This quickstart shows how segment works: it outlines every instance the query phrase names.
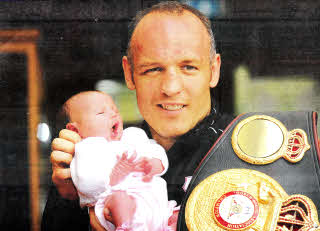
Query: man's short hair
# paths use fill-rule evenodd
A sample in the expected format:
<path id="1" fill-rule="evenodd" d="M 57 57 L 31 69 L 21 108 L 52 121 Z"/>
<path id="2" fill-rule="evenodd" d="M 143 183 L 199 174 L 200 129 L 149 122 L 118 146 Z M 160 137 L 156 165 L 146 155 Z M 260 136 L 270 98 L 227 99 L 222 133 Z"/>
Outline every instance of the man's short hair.
<path id="1" fill-rule="evenodd" d="M 156 12 L 160 13 L 164 13 L 180 15 L 187 11 L 191 13 L 201 20 L 207 31 L 209 35 L 210 39 L 210 61 L 212 60 L 216 52 L 215 41 L 213 33 L 211 27 L 211 23 L 209 19 L 202 13 L 198 10 L 186 4 L 174 1 L 168 1 L 164 2 L 161 2 L 155 5 L 150 8 L 145 9 L 137 13 L 133 20 L 129 25 L 129 31 L 128 33 L 129 39 L 127 47 L 127 55 L 129 63 L 133 68 L 133 59 L 131 45 L 132 36 L 135 29 L 144 16 L 148 15 L 150 13 Z"/>

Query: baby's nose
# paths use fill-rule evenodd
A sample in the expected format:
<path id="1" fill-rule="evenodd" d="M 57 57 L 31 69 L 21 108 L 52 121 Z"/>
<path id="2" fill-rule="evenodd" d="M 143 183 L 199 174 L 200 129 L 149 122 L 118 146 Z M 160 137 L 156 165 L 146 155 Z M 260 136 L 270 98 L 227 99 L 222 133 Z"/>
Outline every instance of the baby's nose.
<path id="1" fill-rule="evenodd" d="M 112 110 L 111 109 L 110 115 L 113 117 L 117 116 L 118 113 L 116 111 Z"/>

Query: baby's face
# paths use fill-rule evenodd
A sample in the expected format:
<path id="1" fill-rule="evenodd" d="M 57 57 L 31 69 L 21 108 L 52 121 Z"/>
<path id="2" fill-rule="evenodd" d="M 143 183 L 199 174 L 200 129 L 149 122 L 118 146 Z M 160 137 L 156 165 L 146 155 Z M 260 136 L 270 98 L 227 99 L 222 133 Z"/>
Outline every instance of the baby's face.
<path id="1" fill-rule="evenodd" d="M 92 92 L 80 96 L 71 103 L 70 114 L 71 120 L 77 122 L 80 135 L 83 138 L 97 136 L 106 138 L 109 141 L 114 140 L 118 140 L 122 137 L 123 124 L 122 120 L 116 106 L 113 101 L 111 97 L 105 94 L 96 92 Z"/>

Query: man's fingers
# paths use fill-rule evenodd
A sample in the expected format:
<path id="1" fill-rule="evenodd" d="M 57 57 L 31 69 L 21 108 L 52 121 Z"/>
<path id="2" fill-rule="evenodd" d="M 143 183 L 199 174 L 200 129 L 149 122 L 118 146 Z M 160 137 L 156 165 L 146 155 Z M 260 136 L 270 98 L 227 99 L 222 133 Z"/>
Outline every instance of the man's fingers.
<path id="1" fill-rule="evenodd" d="M 50 157 L 51 162 L 53 171 L 52 176 L 52 180 L 57 188 L 59 193 L 63 198 L 67 199 L 74 200 L 78 198 L 77 192 L 73 183 L 71 179 L 70 164 L 72 160 L 74 154 L 75 144 L 81 140 L 80 136 L 76 133 L 69 130 L 64 129 L 59 133 L 60 138 L 56 138 L 52 141 L 51 145 L 53 150 Z"/>
<path id="2" fill-rule="evenodd" d="M 105 219 L 112 223 L 113 221 L 112 216 L 110 211 L 106 206 L 103 211 L 103 216 L 104 214 Z"/>
<path id="3" fill-rule="evenodd" d="M 65 129 L 61 130 L 59 134 L 59 138 L 56 138 L 53 140 L 51 145 L 53 150 L 55 150 L 65 152 L 74 155 L 75 142 L 76 143 L 80 141 L 81 141 L 81 137 L 76 133 L 70 130 Z"/>
<path id="4" fill-rule="evenodd" d="M 61 130 L 59 134 L 59 138 L 65 139 L 73 143 L 77 143 L 81 141 L 81 138 L 78 133 L 75 132 L 67 129 L 62 129 L 64 130 Z"/>
<path id="5" fill-rule="evenodd" d="M 60 138 L 55 138 L 52 142 L 52 144 L 51 145 L 53 150 L 61 151 L 64 152 L 69 153 L 73 155 L 74 155 L 74 152 L 75 144 L 67 140 Z"/>
<path id="6" fill-rule="evenodd" d="M 108 196 L 105 201 L 104 207 L 103 214 L 106 220 L 107 220 L 112 223 L 113 223 L 113 220 L 111 212 L 109 209 L 111 201 L 111 196 Z"/>
<path id="7" fill-rule="evenodd" d="M 53 183 L 57 185 L 58 186 L 62 184 L 69 183 L 66 181 L 70 180 L 72 184 L 71 177 L 71 173 L 70 168 L 63 168 L 53 167 L 53 171 L 52 178 Z"/>
<path id="8" fill-rule="evenodd" d="M 53 165 L 53 169 L 52 180 L 53 182 L 56 186 L 60 195 L 65 199 L 74 200 L 78 198 L 78 195 L 75 187 L 71 178 L 71 175 L 70 168 L 66 168 L 54 167 Z"/>
<path id="9" fill-rule="evenodd" d="M 58 166 L 62 167 L 67 168 L 69 167 L 71 162 L 73 158 L 74 157 L 70 154 L 65 152 L 59 151 L 52 151 L 50 158 L 51 162 L 53 166 Z"/>
<path id="10" fill-rule="evenodd" d="M 59 193 L 63 198 L 71 200 L 76 200 L 78 197 L 78 195 L 75 187 L 71 179 L 64 181 L 63 186 L 62 184 L 58 185 L 58 183 L 56 186 Z"/>
<path id="11" fill-rule="evenodd" d="M 89 210 L 89 212 L 90 224 L 93 231 L 105 231 L 105 230 L 98 220 L 98 219 L 95 214 L 94 207 L 90 207 Z"/>

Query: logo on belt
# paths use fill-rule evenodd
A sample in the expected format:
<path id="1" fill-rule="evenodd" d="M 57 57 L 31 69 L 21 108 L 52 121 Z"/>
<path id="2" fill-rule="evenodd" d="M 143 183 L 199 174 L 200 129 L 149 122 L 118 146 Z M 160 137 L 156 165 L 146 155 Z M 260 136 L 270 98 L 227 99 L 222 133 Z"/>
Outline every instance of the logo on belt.
<path id="1" fill-rule="evenodd" d="M 272 117 L 264 115 L 256 115 L 247 118 L 238 123 L 234 130 L 233 130 L 231 143 L 235 153 L 236 153 L 239 158 L 249 163 L 260 165 L 271 163 L 282 157 L 290 162 L 295 163 L 301 160 L 308 149 L 310 149 L 308 142 L 306 133 L 301 129 L 295 129 L 288 132 L 285 126 L 278 120 Z"/>
<path id="2" fill-rule="evenodd" d="M 241 230 L 248 227 L 253 224 L 256 220 L 258 215 L 259 209 L 257 200 L 253 196 L 246 192 L 242 191 L 231 191 L 224 194 L 218 199 L 214 205 L 214 212 L 213 210 L 214 217 L 217 223 L 220 227 L 225 228 L 231 230 Z"/>
<path id="3" fill-rule="evenodd" d="M 301 195 L 293 195 L 289 196 L 279 184 L 275 180 L 263 173 L 257 171 L 246 169 L 229 169 L 214 174 L 208 177 L 195 187 L 189 197 L 186 205 L 185 216 L 186 223 L 189 231 L 204 231 L 241 230 L 260 231 L 264 230 L 273 231 L 287 231 L 291 230 L 308 231 L 320 231 L 317 210 L 314 204 L 308 197 Z"/>

